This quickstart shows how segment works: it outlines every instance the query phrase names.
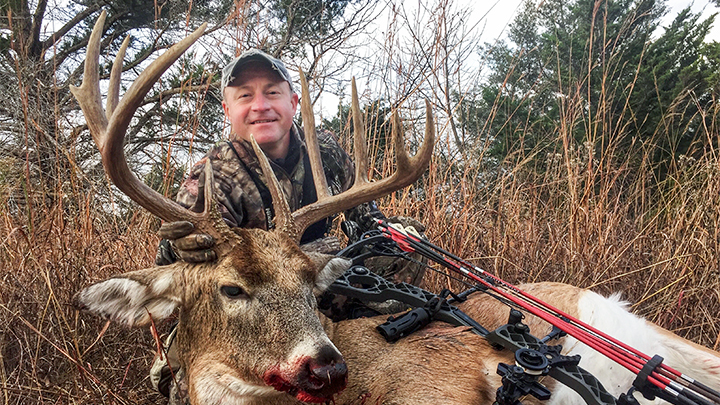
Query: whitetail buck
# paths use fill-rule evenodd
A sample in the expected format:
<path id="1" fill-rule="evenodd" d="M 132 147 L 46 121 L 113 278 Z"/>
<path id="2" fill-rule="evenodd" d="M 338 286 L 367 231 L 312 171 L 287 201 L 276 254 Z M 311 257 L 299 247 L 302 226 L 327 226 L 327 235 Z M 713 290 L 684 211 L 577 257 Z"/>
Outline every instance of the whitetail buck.
<path id="1" fill-rule="evenodd" d="M 98 80 L 99 43 L 105 14 L 97 21 L 88 48 L 83 85 L 72 89 L 82 108 L 110 179 L 133 200 L 166 221 L 189 220 L 197 230 L 215 236 L 218 261 L 204 264 L 178 263 L 126 273 L 87 287 L 76 295 L 77 306 L 129 326 L 147 325 L 151 318 L 159 321 L 179 309 L 177 348 L 189 385 L 189 399 L 192 404 L 275 404 L 334 401 L 343 404 L 491 404 L 501 379 L 495 372 L 498 362 L 510 362 L 510 353 L 493 349 L 484 339 L 463 329 L 436 323 L 394 344 L 385 343 L 374 327 L 383 320 L 369 318 L 332 323 L 317 313 L 315 296 L 350 266 L 347 259 L 302 251 L 297 242 L 307 224 L 401 188 L 416 180 L 429 163 L 434 139 L 434 125 L 428 104 L 425 141 L 414 158 L 405 152 L 397 114 L 393 125 L 398 170 L 390 178 L 368 183 L 363 129 L 354 85 L 352 106 L 355 131 L 356 185 L 341 195 L 329 196 L 314 140 L 311 106 L 304 77 L 302 113 L 312 157 L 313 171 L 319 198 L 317 202 L 292 213 L 276 183 L 270 185 L 278 224 L 275 230 L 229 229 L 212 206 L 212 170 L 206 170 L 205 213 L 196 213 L 185 209 L 146 186 L 129 171 L 122 148 L 124 134 L 134 112 L 153 83 L 203 32 L 204 26 L 166 52 L 145 70 L 118 103 L 119 79 L 125 45 L 114 64 L 106 111 L 102 109 Z M 530 293 L 644 351 L 661 355 L 672 365 L 715 387 L 720 386 L 720 360 L 717 353 L 690 343 L 627 312 L 620 302 L 565 284 L 540 284 L 520 286 Z M 634 376 L 569 337 L 560 341 L 569 352 L 583 354 L 581 366 L 597 376 L 614 396 L 628 389 Z M 485 295 L 469 299 L 460 308 L 490 329 L 505 323 L 509 309 Z M 581 403 L 580 397 L 561 386 L 553 393 L 552 403 Z M 531 317 L 526 320 L 538 337 L 549 331 L 549 326 Z M 255 145 L 268 179 L 274 177 L 260 149 Z"/>

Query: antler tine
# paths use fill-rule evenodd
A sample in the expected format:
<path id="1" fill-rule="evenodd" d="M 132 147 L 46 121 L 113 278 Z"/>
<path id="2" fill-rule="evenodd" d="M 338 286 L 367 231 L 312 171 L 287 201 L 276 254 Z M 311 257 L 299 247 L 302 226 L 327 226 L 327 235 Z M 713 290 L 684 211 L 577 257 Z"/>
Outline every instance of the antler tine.
<path id="1" fill-rule="evenodd" d="M 306 144 L 318 200 L 329 197 L 330 193 L 322 164 L 315 126 L 314 114 L 310 98 L 309 87 L 304 72 L 300 69 L 299 73 L 300 77 L 302 93 L 301 110 L 301 115 L 303 123 Z"/>
<path id="2" fill-rule="evenodd" d="M 355 171 L 355 184 L 364 184 L 369 183 L 368 175 L 367 146 L 365 136 L 365 128 L 360 110 L 356 85 L 354 76 L 351 81 L 352 97 L 351 109 L 353 122 L 354 134 L 354 150 L 356 170 Z"/>
<path id="3" fill-rule="evenodd" d="M 358 177 L 352 187 L 344 192 L 339 194 L 323 198 L 292 213 L 297 231 L 296 235 L 301 235 L 308 226 L 317 221 L 361 204 L 389 194 L 406 186 L 416 181 L 426 169 L 430 161 L 435 138 L 434 122 L 430 103 L 426 100 L 426 124 L 424 140 L 415 156 L 410 157 L 405 149 L 400 125 L 394 125 L 393 135 L 395 148 L 395 154 L 398 164 L 398 169 L 390 176 L 373 183 L 357 179 L 363 179 L 363 174 Z M 355 125 L 355 142 L 364 144 L 364 132 L 361 123 Z M 360 156 L 356 154 L 356 159 L 361 167 L 367 164 L 367 156 Z M 353 115 L 359 115 L 359 109 L 355 93 Z M 400 122 L 396 112 L 396 122 Z M 321 166 L 311 161 L 314 166 Z"/>
<path id="4" fill-rule="evenodd" d="M 130 36 L 126 36 L 116 56 L 111 70 L 106 109 L 106 114 L 109 120 L 119 102 L 119 94 L 120 84 L 123 62 L 130 40 Z"/>
<path id="5" fill-rule="evenodd" d="M 301 236 L 295 227 L 289 204 L 275 175 L 265 154 L 256 142 L 255 138 L 251 134 L 250 139 L 257 158 L 266 180 L 271 196 L 273 204 L 273 208 L 275 213 L 275 229 L 286 234 L 294 240 L 299 241 Z"/>
<path id="6" fill-rule="evenodd" d="M 424 141 L 414 157 L 410 157 L 404 145 L 404 138 L 402 134 L 402 124 L 398 112 L 396 111 L 393 118 L 392 137 L 394 144 L 395 155 L 397 166 L 396 174 L 404 172 L 413 172 L 419 168 L 421 157 L 428 156 L 428 161 L 423 164 L 429 164 L 429 159 L 432 153 L 433 143 L 427 141 L 431 136 L 434 140 L 434 119 L 431 110 L 431 105 L 429 100 L 425 100 L 427 116 Z M 422 166 L 422 170 L 417 174 L 418 178 L 426 168 Z"/>
<path id="7" fill-rule="evenodd" d="M 108 121 L 104 111 L 103 111 L 99 86 L 99 62 L 100 42 L 103 28 L 106 17 L 106 13 L 104 10 L 96 22 L 89 38 L 84 69 L 83 80 L 80 87 L 70 86 L 71 91 L 78 101 L 85 115 L 87 123 L 94 141 L 99 145 L 104 141 L 103 137 L 106 132 Z"/>
<path id="8" fill-rule="evenodd" d="M 102 106 L 99 85 L 99 66 L 100 39 L 106 15 L 104 10 L 93 28 L 88 46 L 83 81 L 80 87 L 70 87 L 84 113 L 93 138 L 100 151 L 103 164 L 107 173 L 114 184 L 130 198 L 155 215 L 167 221 L 187 220 L 197 225 L 204 223 L 208 213 L 204 215 L 187 210 L 168 198 L 158 193 L 139 180 L 130 170 L 127 164 L 122 147 L 125 133 L 134 114 L 149 90 L 171 64 L 181 55 L 201 36 L 208 24 L 203 25 L 187 37 L 166 51 L 145 69 L 133 83 L 118 104 L 119 79 L 123 57 L 116 58 L 113 68 L 108 105 L 107 118 Z M 127 38 L 121 49 L 122 54 L 126 48 Z M 206 205 L 212 205 L 210 201 L 206 201 Z"/>

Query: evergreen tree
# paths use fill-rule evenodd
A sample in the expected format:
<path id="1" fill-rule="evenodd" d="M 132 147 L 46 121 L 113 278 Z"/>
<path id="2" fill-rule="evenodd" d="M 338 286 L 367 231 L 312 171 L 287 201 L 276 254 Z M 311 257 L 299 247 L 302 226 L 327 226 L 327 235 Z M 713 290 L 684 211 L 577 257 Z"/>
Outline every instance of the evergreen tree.
<path id="1" fill-rule="evenodd" d="M 590 144 L 597 148 L 621 145 L 624 149 L 637 140 L 655 145 L 659 151 L 653 156 L 660 168 L 670 156 L 687 152 L 699 126 L 690 124 L 699 108 L 706 108 L 714 99 L 715 84 L 714 71 L 707 66 L 716 64 L 715 48 L 704 44 L 704 39 L 714 21 L 714 16 L 704 21 L 686 9 L 656 38 L 659 23 L 666 10 L 663 2 L 652 0 L 576 0 L 572 1 L 550 0 L 537 4 L 527 2 L 510 27 L 507 41 L 485 49 L 490 55 L 490 72 L 487 83 L 479 87 L 474 96 L 459 100 L 459 120 L 466 130 L 476 133 L 478 142 L 492 143 L 491 155 L 501 161 L 511 153 L 523 158 L 533 156 L 544 158 L 542 151 L 558 149 L 559 133 L 569 134 L 574 144 Z"/>
<path id="2" fill-rule="evenodd" d="M 688 7 L 679 13 L 672 23 L 659 38 L 649 44 L 638 73 L 635 88 L 629 98 L 635 118 L 634 127 L 643 138 L 652 141 L 656 146 L 655 161 L 665 162 L 682 154 L 689 153 L 692 142 L 699 135 L 700 125 L 692 125 L 692 121 L 698 121 L 697 112 L 701 109 L 709 109 L 717 93 L 712 78 L 716 74 L 709 65 L 718 65 L 718 55 L 712 52 L 713 44 L 705 45 L 704 40 L 714 22 L 714 15 L 700 22 L 700 14 L 693 14 Z"/>

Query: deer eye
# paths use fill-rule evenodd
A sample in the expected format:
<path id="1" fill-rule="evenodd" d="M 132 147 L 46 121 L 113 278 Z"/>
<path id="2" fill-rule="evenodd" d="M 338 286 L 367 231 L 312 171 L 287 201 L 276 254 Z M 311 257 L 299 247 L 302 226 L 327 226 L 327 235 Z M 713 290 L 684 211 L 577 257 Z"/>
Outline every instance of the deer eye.
<path id="1" fill-rule="evenodd" d="M 237 299 L 245 296 L 245 293 L 242 288 L 241 288 L 237 286 L 222 286 L 220 289 L 223 294 L 229 298 L 233 299 Z"/>

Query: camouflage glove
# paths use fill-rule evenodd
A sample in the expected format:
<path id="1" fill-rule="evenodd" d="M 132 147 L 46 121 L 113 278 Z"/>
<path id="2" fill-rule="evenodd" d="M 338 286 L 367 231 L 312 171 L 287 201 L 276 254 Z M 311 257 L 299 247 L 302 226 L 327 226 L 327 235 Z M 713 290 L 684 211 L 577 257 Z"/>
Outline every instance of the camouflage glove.
<path id="1" fill-rule="evenodd" d="M 425 264 L 428 260 L 416 253 L 408 253 L 409 257 L 414 260 L 409 260 L 402 258 L 386 256 L 373 257 L 365 260 L 365 265 L 373 272 L 393 282 L 398 283 L 403 282 L 417 286 L 421 283 L 425 273 Z M 386 219 L 386 222 L 393 224 L 399 224 L 410 233 L 419 235 L 421 238 L 425 238 L 423 233 L 426 228 L 423 224 L 413 218 L 401 216 L 393 216 Z"/>
<path id="2" fill-rule="evenodd" d="M 190 263 L 199 263 L 213 261 L 216 259 L 216 254 L 211 248 L 214 246 L 215 242 L 211 235 L 203 234 L 193 234 L 194 229 L 194 225 L 187 221 L 163 222 L 157 234 L 163 238 L 159 245 L 155 261 L 156 265 L 165 265 L 175 263 L 179 258 Z"/>
<path id="3" fill-rule="evenodd" d="M 327 236 L 329 237 L 320 238 L 310 242 L 300 245 L 301 250 L 305 252 L 313 252 L 327 254 L 335 254 L 340 251 L 342 247 L 338 238 L 333 236 Z"/>

